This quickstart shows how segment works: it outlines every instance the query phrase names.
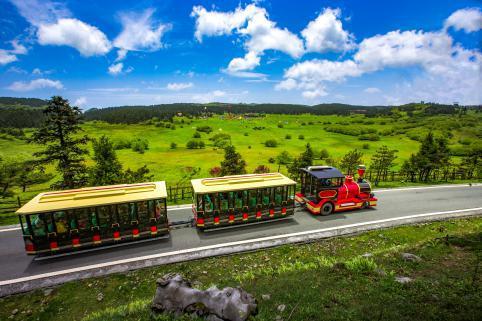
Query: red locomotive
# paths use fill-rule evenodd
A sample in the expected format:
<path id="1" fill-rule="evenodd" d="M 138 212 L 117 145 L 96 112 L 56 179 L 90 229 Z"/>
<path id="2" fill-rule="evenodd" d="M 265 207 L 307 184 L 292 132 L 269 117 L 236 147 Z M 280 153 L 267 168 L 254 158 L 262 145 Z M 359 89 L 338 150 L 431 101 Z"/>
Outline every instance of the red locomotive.
<path id="1" fill-rule="evenodd" d="M 365 166 L 361 165 L 358 168 L 358 174 L 359 178 L 356 182 L 352 176 L 344 176 L 338 169 L 328 166 L 312 166 L 300 169 L 301 191 L 295 194 L 295 200 L 299 203 L 305 206 L 307 210 L 313 214 L 329 215 L 334 212 L 343 211 L 352 209 L 367 208 L 377 205 L 377 199 L 371 191 L 370 183 L 363 178 L 365 170 Z"/>

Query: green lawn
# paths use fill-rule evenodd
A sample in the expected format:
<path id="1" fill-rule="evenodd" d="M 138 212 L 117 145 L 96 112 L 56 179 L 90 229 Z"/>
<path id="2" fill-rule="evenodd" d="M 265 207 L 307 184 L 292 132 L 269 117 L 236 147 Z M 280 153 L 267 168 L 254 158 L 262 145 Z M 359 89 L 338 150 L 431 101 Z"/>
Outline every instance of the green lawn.
<path id="1" fill-rule="evenodd" d="M 482 307 L 482 218 L 473 218 L 401 227 L 371 232 L 356 236 L 336 238 L 303 245 L 290 245 L 257 252 L 206 259 L 144 269 L 126 273 L 68 283 L 55 288 L 49 295 L 40 290 L 0 299 L 0 320 L 7 320 L 17 310 L 11 320 L 81 320 L 88 321 L 131 320 L 175 320 L 170 315 L 152 315 L 149 308 L 155 289 L 155 279 L 169 272 L 180 273 L 197 284 L 200 289 L 215 285 L 221 288 L 227 286 L 241 286 L 258 298 L 259 314 L 252 320 L 274 320 L 277 315 L 287 320 L 479 320 Z M 414 253 L 423 259 L 419 262 L 403 261 L 400 256 L 402 252 Z M 412 278 L 413 282 L 401 284 L 394 280 L 398 275 Z M 282 304 L 287 306 L 283 313 L 278 312 L 277 307 Z M 270 300 L 262 300 L 262 294 L 270 294 Z M 371 253 L 371 257 L 363 257 L 364 253 Z M 102 300 L 97 300 L 100 292 L 103 296 Z M 191 320 L 188 316 L 180 320 Z"/>

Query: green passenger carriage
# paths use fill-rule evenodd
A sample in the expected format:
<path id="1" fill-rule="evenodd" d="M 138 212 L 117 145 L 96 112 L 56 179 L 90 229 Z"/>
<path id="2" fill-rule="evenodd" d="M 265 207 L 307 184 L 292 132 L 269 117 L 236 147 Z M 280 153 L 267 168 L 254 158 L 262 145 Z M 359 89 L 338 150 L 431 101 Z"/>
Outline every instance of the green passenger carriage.
<path id="1" fill-rule="evenodd" d="M 191 181 L 193 189 L 193 210 L 196 226 L 201 229 L 208 229 L 248 223 L 262 222 L 289 217 L 294 214 L 294 197 L 296 182 L 279 173 L 267 173 L 263 174 L 253 174 L 230 176 L 215 178 L 196 179 Z"/>
<path id="2" fill-rule="evenodd" d="M 24 239 L 26 252 L 31 255 L 56 253 L 83 250 L 88 248 L 112 245 L 127 242 L 168 236 L 169 231 L 166 209 L 166 187 L 164 182 L 149 182 L 151 183 L 128 184 L 85 188 L 43 193 L 38 195 L 23 206 L 17 211 L 20 221 Z"/>

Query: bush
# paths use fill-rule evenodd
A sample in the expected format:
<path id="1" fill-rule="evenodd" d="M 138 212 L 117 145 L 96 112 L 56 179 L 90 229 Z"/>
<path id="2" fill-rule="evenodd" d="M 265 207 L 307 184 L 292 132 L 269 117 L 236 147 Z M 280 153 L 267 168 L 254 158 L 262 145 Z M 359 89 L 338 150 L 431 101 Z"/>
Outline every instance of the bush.
<path id="1" fill-rule="evenodd" d="M 278 144 L 276 140 L 272 139 L 268 139 L 270 140 L 265 141 L 265 143 L 264 143 L 266 147 L 277 147 Z"/>
<path id="2" fill-rule="evenodd" d="M 196 131 L 193 135 L 193 138 L 201 138 L 201 137 L 200 133 Z"/>
<path id="3" fill-rule="evenodd" d="M 380 139 L 379 135 L 375 134 L 363 134 L 365 135 L 360 135 L 358 139 L 364 141 L 362 140 L 375 141 L 379 141 Z"/>
<path id="4" fill-rule="evenodd" d="M 209 126 L 200 126 L 195 129 L 199 132 L 204 132 L 208 134 L 212 132 L 214 130 Z"/>
<path id="5" fill-rule="evenodd" d="M 170 144 L 170 148 L 172 149 L 176 149 L 177 148 L 177 144 L 173 142 Z"/>
<path id="6" fill-rule="evenodd" d="M 269 163 L 274 164 L 276 160 L 274 159 L 276 158 L 270 157 L 268 160 Z"/>
<path id="7" fill-rule="evenodd" d="M 277 126 L 278 128 L 282 128 L 285 126 L 281 123 L 278 123 Z"/>
<path id="8" fill-rule="evenodd" d="M 299 134 L 298 139 L 303 140 L 304 140 L 305 136 L 304 138 L 304 135 L 300 135 Z"/>
<path id="9" fill-rule="evenodd" d="M 209 174 L 214 177 L 219 177 L 221 174 L 221 167 L 217 166 L 214 167 L 209 170 Z"/>
<path id="10" fill-rule="evenodd" d="M 145 151 L 149 149 L 148 146 L 148 142 L 146 139 L 142 139 L 138 138 L 131 142 L 131 149 L 136 152 L 143 154 Z"/>
<path id="11" fill-rule="evenodd" d="M 290 139 L 293 137 L 289 134 L 288 133 L 285 137 L 285 139 Z"/>
<path id="12" fill-rule="evenodd" d="M 122 139 L 121 140 L 115 141 L 114 144 L 114 149 L 116 150 L 127 149 L 131 148 L 131 142 L 130 140 Z"/>
<path id="13" fill-rule="evenodd" d="M 205 148 L 205 143 L 203 141 L 191 140 L 189 141 L 188 141 L 186 145 L 187 149 L 201 149 Z"/>
<path id="14" fill-rule="evenodd" d="M 362 146 L 362 148 L 368 150 L 370 147 L 371 146 L 367 143 L 364 143 Z"/>
<path id="15" fill-rule="evenodd" d="M 328 151 L 326 149 L 322 149 L 320 153 L 320 159 L 326 159 L 330 157 L 328 156 L 330 156 Z"/>
<path id="16" fill-rule="evenodd" d="M 271 172 L 270 171 L 269 167 L 268 167 L 264 165 L 260 165 L 256 167 L 254 171 L 255 174 L 267 173 Z"/>
<path id="17" fill-rule="evenodd" d="M 246 132 L 245 131 L 244 136 L 248 136 L 250 135 Z"/>
<path id="18" fill-rule="evenodd" d="M 263 126 L 257 126 L 252 128 L 254 129 L 252 130 L 262 130 L 266 128 Z"/>

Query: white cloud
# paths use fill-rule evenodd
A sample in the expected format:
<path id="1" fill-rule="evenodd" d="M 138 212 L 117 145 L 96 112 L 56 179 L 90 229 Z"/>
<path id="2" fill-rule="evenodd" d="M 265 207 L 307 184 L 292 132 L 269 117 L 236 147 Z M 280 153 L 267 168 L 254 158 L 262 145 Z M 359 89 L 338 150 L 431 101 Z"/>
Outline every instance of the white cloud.
<path id="1" fill-rule="evenodd" d="M 115 63 L 117 64 L 112 64 L 112 65 L 108 67 L 108 70 L 109 74 L 113 75 L 117 75 L 121 73 L 124 65 L 122 64 L 124 63 Z"/>
<path id="2" fill-rule="evenodd" d="M 196 27 L 195 36 L 200 43 L 204 36 L 214 36 L 229 35 L 234 31 L 237 35 L 243 38 L 246 51 L 244 58 L 234 58 L 227 67 L 227 72 L 232 75 L 237 76 L 239 72 L 252 70 L 260 64 L 260 58 L 266 50 L 275 50 L 283 52 L 295 58 L 300 57 L 304 51 L 303 42 L 286 28 L 282 29 L 277 27 L 275 22 L 269 20 L 268 14 L 264 8 L 257 7 L 255 4 L 250 4 L 243 8 L 239 7 L 233 11 L 229 12 L 207 11 L 203 6 L 194 6 L 191 14 L 196 20 Z M 241 74 L 243 77 L 247 74 Z"/>
<path id="3" fill-rule="evenodd" d="M 192 101 L 196 102 L 203 103 L 213 102 L 222 97 L 224 97 L 228 94 L 226 92 L 219 90 L 215 90 L 210 92 L 202 94 L 196 94 L 192 96 Z"/>
<path id="4" fill-rule="evenodd" d="M 346 51 L 352 49 L 354 46 L 353 39 L 353 35 L 344 30 L 340 18 L 341 13 L 339 9 L 326 8 L 315 20 L 311 21 L 305 29 L 301 33 L 305 40 L 306 50 L 310 52 L 319 52 L 321 53 L 329 51 Z"/>
<path id="5" fill-rule="evenodd" d="M 64 45 L 72 47 L 78 50 L 82 55 L 87 57 L 97 55 L 103 55 L 110 51 L 111 45 L 105 34 L 95 27 L 76 19 L 66 18 L 68 19 L 63 18 L 52 24 L 40 24 L 37 34 L 39 44 L 44 45 L 55 45 L 59 46 Z"/>
<path id="6" fill-rule="evenodd" d="M 169 24 L 155 23 L 153 20 L 154 9 L 147 9 L 141 14 L 130 12 L 121 14 L 120 17 L 123 28 L 122 32 L 117 37 L 113 42 L 115 47 L 130 51 L 154 51 L 159 49 L 163 46 L 161 39 L 165 32 L 171 28 Z"/>
<path id="7" fill-rule="evenodd" d="M 319 89 L 304 91 L 302 92 L 302 96 L 305 98 L 309 99 L 313 99 L 324 96 L 328 95 L 328 93 L 323 89 L 325 88 L 317 88 Z"/>
<path id="8" fill-rule="evenodd" d="M 467 8 L 461 9 L 456 11 L 449 16 L 445 21 L 444 26 L 445 29 L 452 27 L 456 30 L 464 30 L 466 33 L 475 32 L 482 29 L 482 13 L 479 8 Z"/>
<path id="9" fill-rule="evenodd" d="M 57 80 L 53 80 L 42 78 L 38 79 L 36 79 L 29 82 L 25 82 L 19 81 L 12 83 L 7 89 L 14 91 L 29 91 L 46 88 L 52 88 L 59 89 L 59 90 L 64 88 L 62 83 L 61 82 Z"/>
<path id="10" fill-rule="evenodd" d="M 70 11 L 65 7 L 65 5 L 59 2 L 54 2 L 46 0 L 9 0 L 14 4 L 21 15 L 31 24 L 38 27 L 42 24 L 51 24 L 56 23 L 58 19 L 70 17 L 71 15 Z"/>
<path id="11" fill-rule="evenodd" d="M 74 103 L 74 106 L 81 107 L 85 106 L 85 105 L 87 102 L 87 98 L 83 96 L 78 98 L 77 98 Z"/>
<path id="12" fill-rule="evenodd" d="M 168 86 L 167 84 L 166 89 L 174 91 L 177 91 L 193 87 L 194 86 L 192 82 L 188 82 L 190 83 L 168 83 Z"/>
<path id="13" fill-rule="evenodd" d="M 39 68 L 35 68 L 32 70 L 32 74 L 35 75 L 39 76 L 52 74 L 55 71 L 53 70 L 42 70 Z"/>
<path id="14" fill-rule="evenodd" d="M 382 91 L 379 88 L 375 87 L 369 87 L 365 89 L 364 90 L 365 93 L 374 94 L 379 93 Z"/>
<path id="15" fill-rule="evenodd" d="M 28 51 L 26 47 L 20 43 L 19 42 L 17 39 L 15 39 L 11 41 L 11 42 L 13 49 L 9 51 L 14 54 L 20 54 L 24 55 L 27 54 Z"/>
<path id="16" fill-rule="evenodd" d="M 8 72 L 20 74 L 25 74 L 29 73 L 25 70 L 21 68 L 14 66 L 13 66 L 9 68 L 8 67 L 7 72 Z"/>
<path id="17" fill-rule="evenodd" d="M 0 49 L 0 65 L 5 65 L 12 62 L 17 61 L 17 59 L 16 55 L 11 54 L 8 50 Z"/>
<path id="18" fill-rule="evenodd" d="M 118 62 L 124 60 L 126 58 L 128 51 L 129 50 L 123 49 L 119 49 L 117 52 L 117 59 L 116 57 L 115 62 Z"/>

